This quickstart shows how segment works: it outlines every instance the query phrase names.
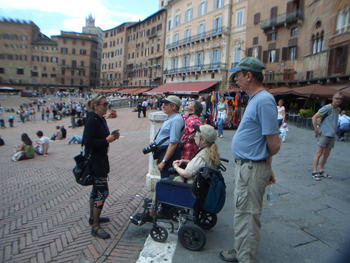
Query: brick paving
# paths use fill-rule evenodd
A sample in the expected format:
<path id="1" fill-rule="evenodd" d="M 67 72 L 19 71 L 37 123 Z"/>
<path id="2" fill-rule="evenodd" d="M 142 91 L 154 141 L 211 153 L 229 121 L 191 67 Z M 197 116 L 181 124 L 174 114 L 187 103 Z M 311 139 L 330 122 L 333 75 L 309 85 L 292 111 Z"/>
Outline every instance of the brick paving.
<path id="1" fill-rule="evenodd" d="M 120 240 L 129 225 L 129 216 L 139 209 L 147 192 L 145 188 L 145 176 L 148 170 L 148 157 L 142 154 L 141 149 L 148 145 L 149 139 L 149 118 L 137 118 L 137 113 L 133 113 L 131 108 L 117 109 L 118 119 L 108 119 L 109 129 L 121 129 L 121 138 L 110 146 L 109 157 L 111 169 L 109 176 L 109 196 L 106 202 L 102 215 L 111 218 L 110 222 L 102 225 L 111 235 L 111 239 L 104 240 L 98 239 L 90 235 L 90 227 L 88 223 L 89 211 L 89 195 L 92 187 L 83 187 L 75 183 L 72 172 L 74 165 L 73 157 L 79 152 L 80 146 L 76 144 L 72 145 L 67 145 L 68 140 L 54 142 L 50 142 L 49 157 L 36 156 L 34 159 L 16 162 L 12 162 L 10 158 L 14 150 L 14 145 L 20 143 L 20 135 L 25 131 L 33 141 L 38 139 L 35 134 L 37 130 L 42 130 L 45 136 L 50 137 L 54 133 L 56 125 L 66 125 L 68 139 L 74 135 L 82 135 L 83 128 L 69 129 L 70 118 L 64 118 L 60 121 L 47 123 L 37 114 L 37 120 L 35 124 L 30 122 L 25 124 L 16 121 L 13 128 L 0 129 L 0 134 L 7 144 L 0 149 L 0 262 L 135 262 L 143 244 L 121 242 Z M 3 107 L 12 107 L 16 110 L 19 104 L 29 100 L 25 98 L 11 97 L 0 101 Z M 8 128 L 8 112 L 3 115 Z"/>

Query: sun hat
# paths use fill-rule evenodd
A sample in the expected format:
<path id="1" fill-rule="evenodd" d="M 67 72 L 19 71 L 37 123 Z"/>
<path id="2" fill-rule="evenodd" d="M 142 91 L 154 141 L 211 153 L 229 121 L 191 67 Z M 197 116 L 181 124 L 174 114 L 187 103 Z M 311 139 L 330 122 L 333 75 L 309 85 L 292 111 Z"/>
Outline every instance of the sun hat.
<path id="1" fill-rule="evenodd" d="M 217 134 L 213 126 L 209 125 L 205 124 L 207 125 L 200 125 L 202 126 L 197 125 L 193 125 L 194 130 L 198 131 L 205 140 L 209 143 L 213 143 L 215 142 L 217 138 Z"/>
<path id="2" fill-rule="evenodd" d="M 182 103 L 181 105 L 181 100 L 176 96 L 168 96 L 168 97 L 163 99 L 163 100 L 160 101 L 163 103 L 172 103 L 180 107 L 181 107 Z"/>
<path id="3" fill-rule="evenodd" d="M 241 60 L 236 67 L 233 68 L 228 70 L 228 72 L 231 72 L 236 73 L 240 71 L 245 70 L 253 72 L 262 73 L 262 69 L 265 69 L 265 67 L 261 62 L 261 61 L 253 57 L 246 57 L 242 59 Z"/>

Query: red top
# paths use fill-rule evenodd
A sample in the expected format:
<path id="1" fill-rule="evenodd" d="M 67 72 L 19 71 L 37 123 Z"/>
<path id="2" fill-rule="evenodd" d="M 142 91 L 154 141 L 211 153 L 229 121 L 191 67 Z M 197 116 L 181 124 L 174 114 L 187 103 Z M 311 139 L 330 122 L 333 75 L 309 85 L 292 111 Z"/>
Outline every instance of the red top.
<path id="1" fill-rule="evenodd" d="M 185 126 L 183 135 L 181 141 L 187 143 L 185 143 L 181 153 L 181 158 L 187 160 L 191 160 L 199 148 L 196 146 L 195 141 L 194 139 L 188 139 L 188 138 L 194 131 L 193 125 L 202 125 L 198 116 L 194 114 L 189 116 L 184 114 L 183 117 L 185 122 Z"/>

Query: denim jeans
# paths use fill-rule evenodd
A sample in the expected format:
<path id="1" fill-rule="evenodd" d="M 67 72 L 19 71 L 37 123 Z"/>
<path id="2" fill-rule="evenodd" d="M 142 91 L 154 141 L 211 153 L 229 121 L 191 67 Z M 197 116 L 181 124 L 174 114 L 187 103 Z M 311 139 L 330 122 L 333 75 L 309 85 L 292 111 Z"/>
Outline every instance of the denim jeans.
<path id="1" fill-rule="evenodd" d="M 82 140 L 81 138 L 77 136 L 73 136 L 69 142 L 67 143 L 69 144 L 77 142 L 79 144 L 81 144 Z"/>
<path id="2" fill-rule="evenodd" d="M 218 112 L 218 117 L 217 115 L 218 123 L 218 136 L 224 135 L 223 134 L 223 124 L 226 118 L 226 110 L 222 112 Z"/>

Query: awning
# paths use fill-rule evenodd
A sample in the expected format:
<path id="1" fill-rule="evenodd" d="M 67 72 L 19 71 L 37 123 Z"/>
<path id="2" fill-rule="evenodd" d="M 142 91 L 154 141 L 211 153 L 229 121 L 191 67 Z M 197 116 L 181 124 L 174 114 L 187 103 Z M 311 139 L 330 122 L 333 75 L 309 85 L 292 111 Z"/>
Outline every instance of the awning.
<path id="1" fill-rule="evenodd" d="M 343 95 L 345 97 L 350 98 L 350 85 L 345 85 L 347 86 L 341 85 L 333 85 L 329 87 L 333 88 L 336 91 L 340 91 Z"/>
<path id="2" fill-rule="evenodd" d="M 109 89 L 94 89 L 90 90 L 93 92 L 106 93 L 114 93 L 119 91 L 117 90 L 121 88 L 111 88 Z"/>
<path id="3" fill-rule="evenodd" d="M 132 94 L 139 94 L 147 91 L 151 89 L 152 88 L 141 88 L 139 89 L 135 90 L 137 91 L 132 92 Z"/>
<path id="4" fill-rule="evenodd" d="M 293 90 L 291 88 L 285 87 L 280 87 L 278 88 L 274 88 L 268 89 L 268 92 L 275 96 L 280 95 L 282 95 L 293 94 Z"/>
<path id="5" fill-rule="evenodd" d="M 234 89 L 222 90 L 221 90 L 217 92 L 226 93 L 239 92 L 243 92 L 243 90 L 236 87 L 232 88 Z"/>
<path id="6" fill-rule="evenodd" d="M 207 81 L 205 82 L 195 82 L 173 83 L 167 83 L 160 86 L 147 92 L 144 92 L 145 95 L 151 95 L 168 93 L 172 94 L 195 95 L 202 91 L 203 91 L 210 88 L 218 83 L 218 81 Z"/>
<path id="7" fill-rule="evenodd" d="M 309 97 L 309 98 L 313 97 L 324 97 L 328 98 L 332 97 L 335 92 L 335 89 L 331 88 L 331 86 L 325 86 L 318 84 L 314 84 L 310 85 L 297 88 L 292 89 L 292 94 L 300 96 Z"/>
<path id="8" fill-rule="evenodd" d="M 19 91 L 25 90 L 25 86 L 0 86 L 0 91 L 16 92 Z"/>
<path id="9" fill-rule="evenodd" d="M 122 89 L 118 90 L 118 93 L 125 94 L 136 94 L 135 92 L 141 88 L 124 88 L 126 89 Z M 137 93 L 139 93 L 138 91 Z"/>

